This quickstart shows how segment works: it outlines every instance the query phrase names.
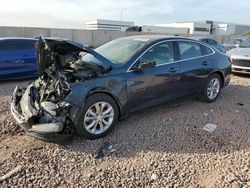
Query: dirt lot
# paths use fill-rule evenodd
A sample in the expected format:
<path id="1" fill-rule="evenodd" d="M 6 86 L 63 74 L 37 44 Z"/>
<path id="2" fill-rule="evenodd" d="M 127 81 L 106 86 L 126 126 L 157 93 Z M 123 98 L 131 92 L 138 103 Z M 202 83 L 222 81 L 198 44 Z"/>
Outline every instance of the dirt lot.
<path id="1" fill-rule="evenodd" d="M 208 104 L 195 100 L 176 103 L 153 108 L 139 113 L 119 123 L 109 136 L 99 140 L 89 141 L 76 138 L 69 145 L 58 145 L 35 140 L 25 135 L 12 119 L 9 110 L 9 104 L 12 91 L 17 82 L 10 82 L 0 83 L 0 161 L 0 177 L 13 169 L 20 164 L 22 169 L 5 180 L 0 182 L 0 187 L 131 187 L 250 187 L 250 77 L 233 76 L 230 85 L 224 89 L 216 102 Z M 212 134 L 201 129 L 207 123 L 212 123 L 219 126 Z M 20 85 L 25 85 L 28 81 L 22 81 Z"/>

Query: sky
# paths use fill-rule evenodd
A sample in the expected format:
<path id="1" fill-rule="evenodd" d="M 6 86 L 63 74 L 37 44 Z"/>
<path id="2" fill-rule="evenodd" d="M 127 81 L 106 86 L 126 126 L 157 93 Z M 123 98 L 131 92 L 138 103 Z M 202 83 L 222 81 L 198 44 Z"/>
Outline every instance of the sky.
<path id="1" fill-rule="evenodd" d="M 231 1 L 227 0 L 208 0 L 204 1 L 200 0 L 0 0 L 0 26 L 17 26 L 40 27 L 67 28 L 85 28 L 85 21 L 96 19 L 104 19 L 121 20 L 121 12 L 122 14 L 122 20 L 135 22 L 135 25 L 151 25 L 186 21 L 203 20 L 207 20 L 231 22 L 235 23 L 250 24 L 250 0 L 244 0 Z"/>

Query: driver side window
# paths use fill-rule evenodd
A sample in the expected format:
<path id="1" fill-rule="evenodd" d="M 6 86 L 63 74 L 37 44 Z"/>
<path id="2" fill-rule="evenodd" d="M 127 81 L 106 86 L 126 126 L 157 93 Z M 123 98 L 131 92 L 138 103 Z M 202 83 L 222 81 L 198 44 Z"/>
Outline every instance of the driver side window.
<path id="1" fill-rule="evenodd" d="M 173 43 L 171 42 L 165 42 L 160 44 L 159 44 L 155 46 L 150 49 L 140 58 L 140 62 L 147 61 L 155 61 L 157 67 L 158 64 L 159 65 L 170 63 L 172 63 L 174 60 L 174 52 Z"/>

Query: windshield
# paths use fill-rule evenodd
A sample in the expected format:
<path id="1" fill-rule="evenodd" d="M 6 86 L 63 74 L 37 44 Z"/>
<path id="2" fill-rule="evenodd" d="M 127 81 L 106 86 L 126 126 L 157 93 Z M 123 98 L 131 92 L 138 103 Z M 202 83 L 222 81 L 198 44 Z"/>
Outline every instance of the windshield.
<path id="1" fill-rule="evenodd" d="M 244 40 L 240 39 L 232 39 L 228 42 L 228 44 L 237 45 L 235 44 L 239 44 Z"/>
<path id="2" fill-rule="evenodd" d="M 117 65 L 125 63 L 128 60 L 140 49 L 142 48 L 147 41 L 148 40 L 142 40 L 133 38 L 133 39 L 124 38 L 120 38 L 107 43 L 95 49 L 96 52 L 108 59 L 114 64 Z M 86 62 L 98 63 L 94 57 L 92 55 L 88 54 L 81 59 Z"/>
<path id="3" fill-rule="evenodd" d="M 245 48 L 250 48 L 250 39 L 248 39 L 244 41 L 240 44 L 240 47 Z"/>

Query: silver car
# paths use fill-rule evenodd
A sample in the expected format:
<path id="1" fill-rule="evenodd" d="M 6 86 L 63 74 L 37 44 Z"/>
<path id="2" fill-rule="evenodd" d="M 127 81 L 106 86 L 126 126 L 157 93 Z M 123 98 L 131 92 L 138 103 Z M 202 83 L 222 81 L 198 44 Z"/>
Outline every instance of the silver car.
<path id="1" fill-rule="evenodd" d="M 226 43 L 223 44 L 224 47 L 226 51 L 228 51 L 234 48 L 238 48 L 239 46 L 245 39 L 241 38 L 234 38 L 232 39 Z"/>
<path id="2" fill-rule="evenodd" d="M 227 52 L 227 54 L 230 58 L 232 62 L 232 72 L 241 73 L 250 74 L 250 38 L 248 38 L 248 39 L 242 42 L 239 46 L 239 48 L 235 48 Z"/>

